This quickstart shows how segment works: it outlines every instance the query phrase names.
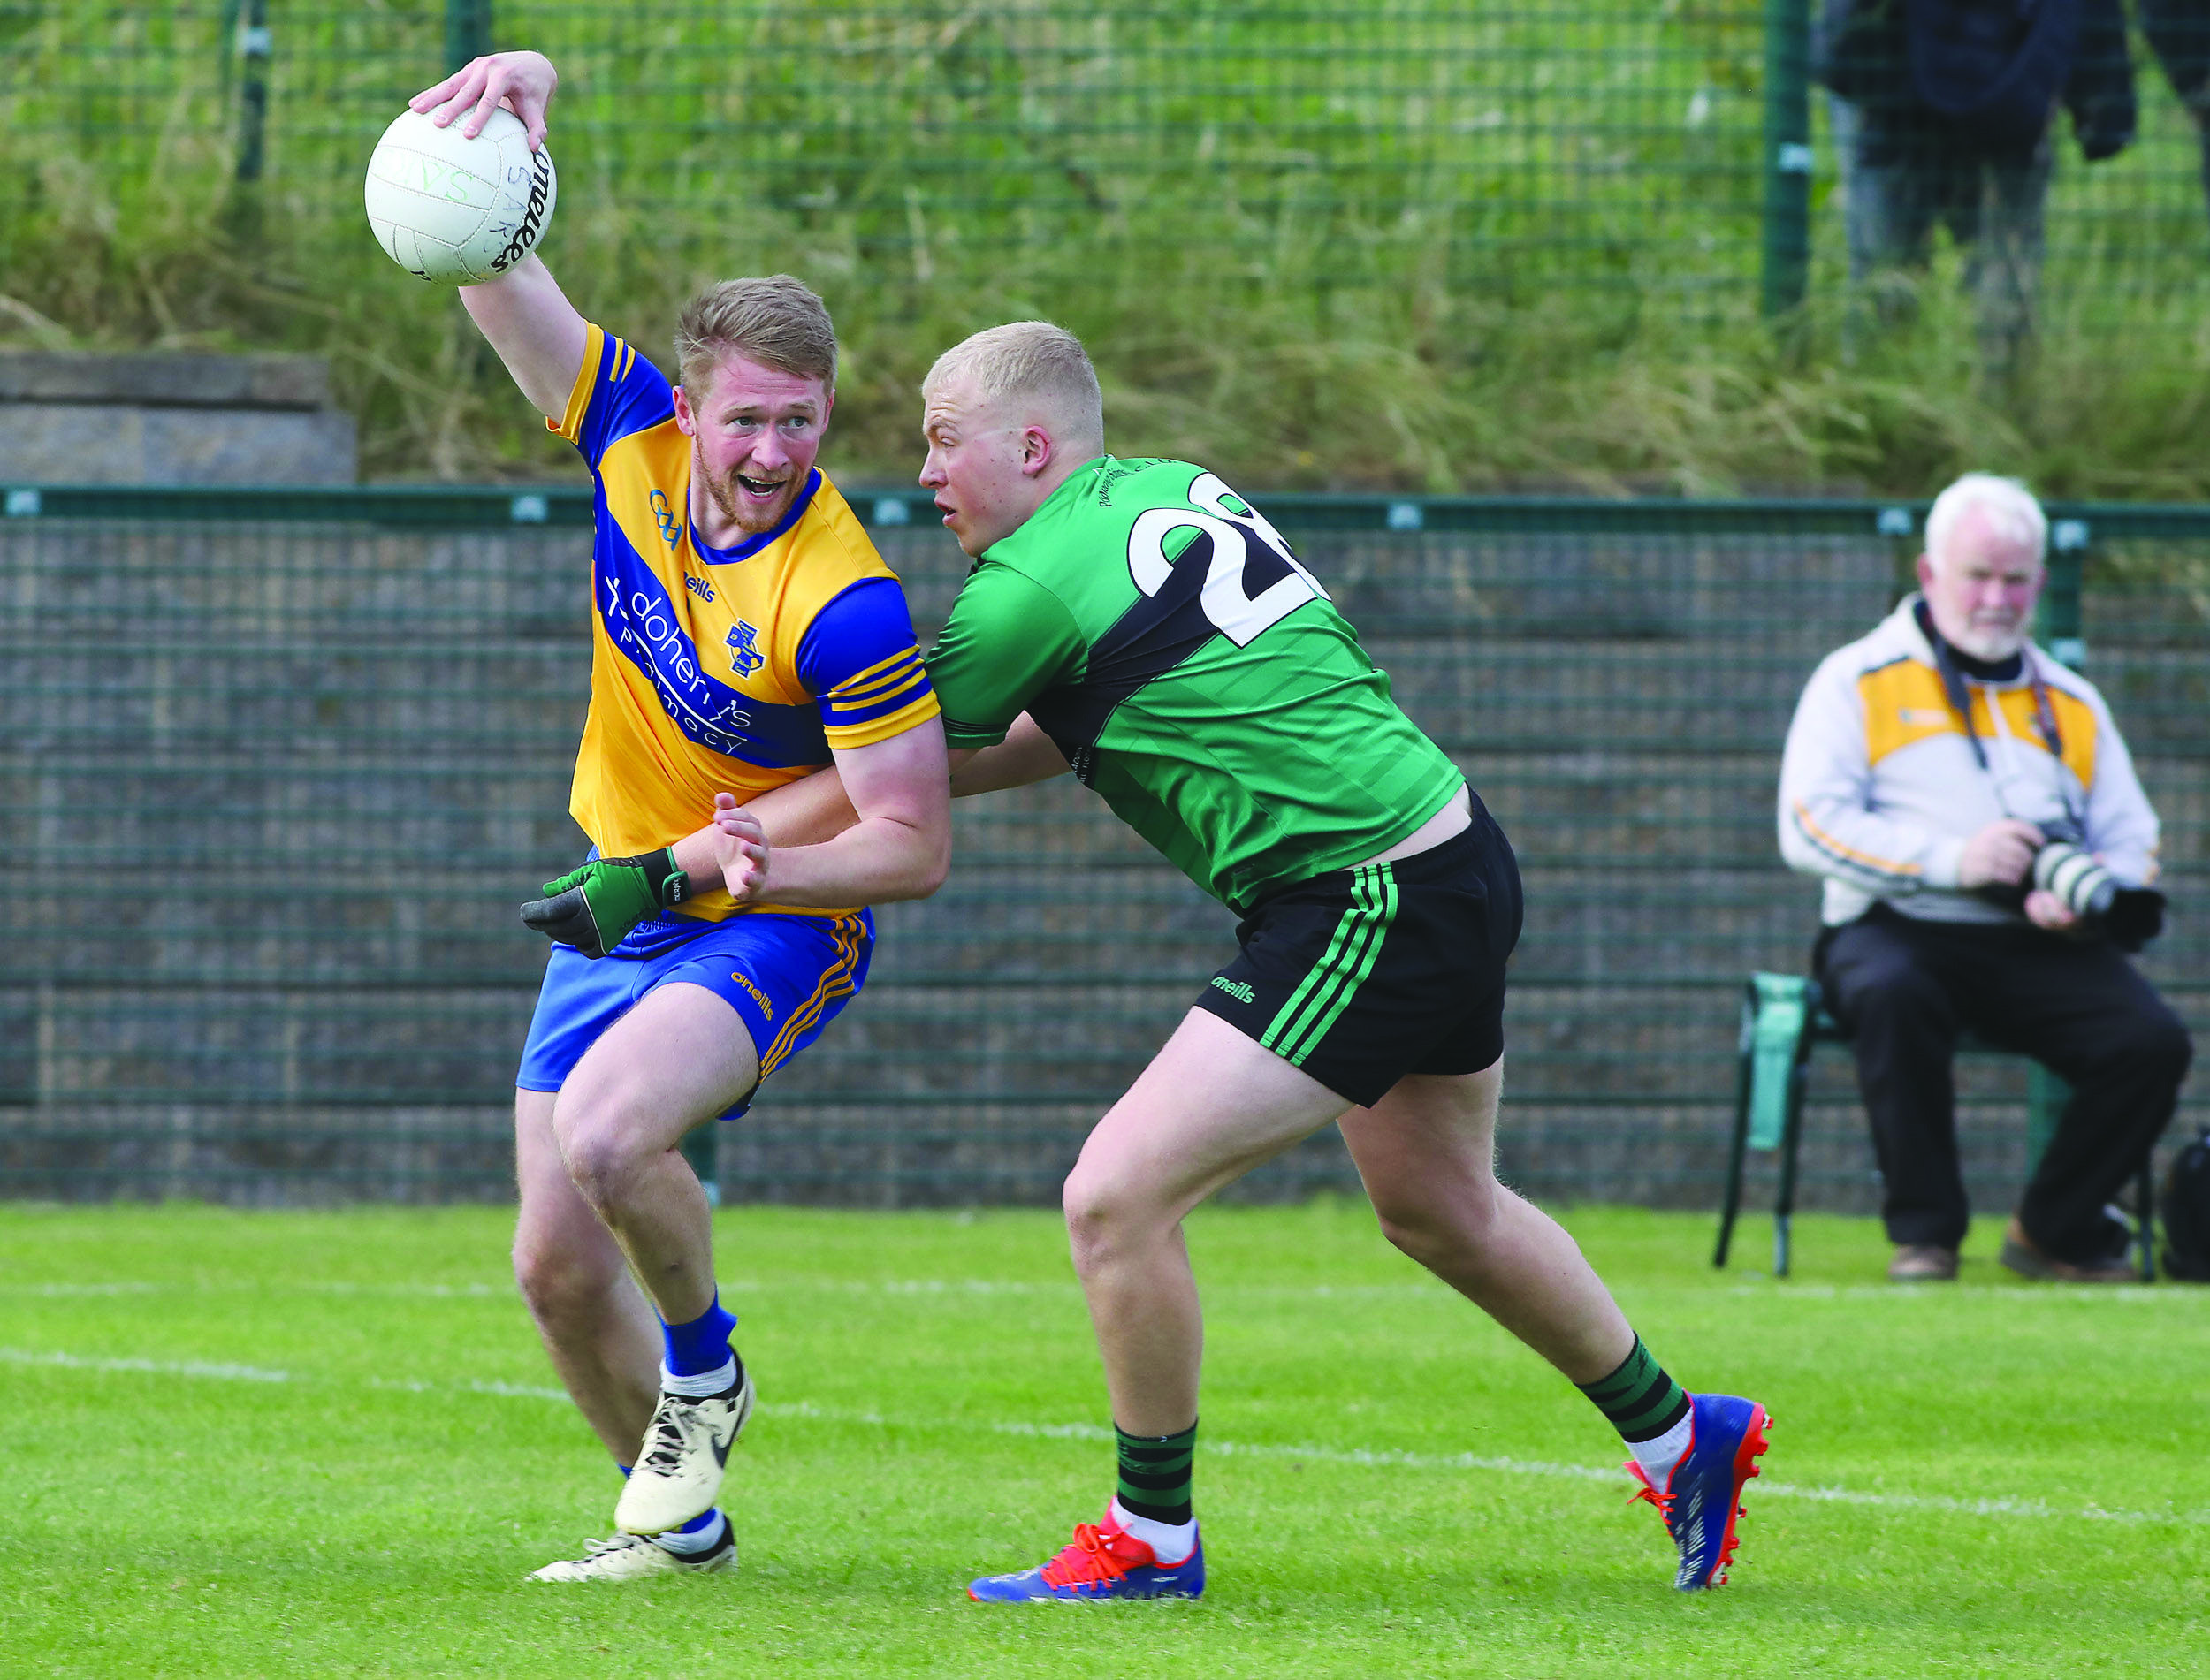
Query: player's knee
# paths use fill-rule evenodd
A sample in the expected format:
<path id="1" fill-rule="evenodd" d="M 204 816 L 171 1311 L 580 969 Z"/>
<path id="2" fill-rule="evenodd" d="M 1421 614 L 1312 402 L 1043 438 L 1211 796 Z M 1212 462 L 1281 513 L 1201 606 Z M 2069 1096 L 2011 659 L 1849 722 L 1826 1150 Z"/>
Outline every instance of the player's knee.
<path id="1" fill-rule="evenodd" d="M 1078 1273 L 1110 1256 L 1139 1231 L 1145 1222 L 1146 1204 L 1134 1185 L 1123 1178 L 1087 1169 L 1079 1163 L 1063 1188 L 1063 1206 L 1074 1261 Z"/>
<path id="2" fill-rule="evenodd" d="M 1486 1184 L 1459 1184 L 1445 1195 L 1438 1186 L 1424 1186 L 1417 1194 L 1385 1195 L 1375 1198 L 1376 1213 L 1382 1233 L 1391 1243 L 1421 1266 L 1456 1271 L 1482 1250 L 1495 1218 L 1494 1180 Z"/>
<path id="3" fill-rule="evenodd" d="M 609 1281 L 593 1266 L 582 1262 L 559 1244 L 517 1235 L 513 1257 L 516 1285 L 534 1320 L 552 1330 L 594 1319 L 607 1297 Z"/>
<path id="4" fill-rule="evenodd" d="M 626 1124 L 619 1107 L 611 1104 L 586 1102 L 563 1106 L 555 1113 L 554 1129 L 564 1163 L 576 1189 L 595 1206 L 603 1208 L 637 1168 L 644 1152 L 638 1144 L 635 1129 Z"/>

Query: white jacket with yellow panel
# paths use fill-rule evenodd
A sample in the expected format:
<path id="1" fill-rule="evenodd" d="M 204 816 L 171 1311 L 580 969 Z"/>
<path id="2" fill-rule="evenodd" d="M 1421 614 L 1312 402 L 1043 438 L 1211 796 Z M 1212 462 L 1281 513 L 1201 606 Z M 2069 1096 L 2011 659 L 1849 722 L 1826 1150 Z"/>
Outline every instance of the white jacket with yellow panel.
<path id="1" fill-rule="evenodd" d="M 2009 682 L 1962 679 L 1986 767 L 1978 763 L 1916 615 L 1913 594 L 1872 632 L 1825 658 L 1807 685 L 1789 730 L 1782 766 L 1778 815 L 1781 855 L 1793 868 L 1825 879 L 1822 920 L 1830 926 L 1855 921 L 1878 901 L 1905 915 L 1939 922 L 2019 923 L 2023 916 L 1958 886 L 1960 858 L 1969 838 L 2006 816 L 2041 825 L 2077 812 L 2089 845 L 2122 884 L 2143 886 L 2156 878 L 2159 825 L 2103 699 L 2087 680 L 2028 642 L 2020 673 Z M 2044 739 L 2029 673 L 2046 688 L 2061 756 Z"/>

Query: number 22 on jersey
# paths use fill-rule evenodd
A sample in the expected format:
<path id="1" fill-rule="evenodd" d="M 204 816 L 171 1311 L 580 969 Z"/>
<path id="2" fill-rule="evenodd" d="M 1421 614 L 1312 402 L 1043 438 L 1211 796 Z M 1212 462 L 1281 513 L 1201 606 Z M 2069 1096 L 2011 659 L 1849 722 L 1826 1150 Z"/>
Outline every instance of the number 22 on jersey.
<path id="1" fill-rule="evenodd" d="M 1176 561 L 1200 533 L 1211 538 L 1208 571 L 1200 593 L 1200 607 L 1208 621 L 1238 647 L 1244 647 L 1307 601 L 1330 598 L 1323 586 L 1297 560 L 1275 527 L 1215 475 L 1206 471 L 1192 483 L 1187 498 L 1193 508 L 1152 508 L 1139 515 L 1130 534 L 1128 561 L 1133 582 L 1147 597 L 1155 597 L 1171 576 Z M 1253 596 L 1246 582 L 1246 565 L 1258 559 L 1268 572 L 1284 567 L 1286 572 Z M 1192 533 L 1170 557 L 1167 539 L 1185 531 Z"/>

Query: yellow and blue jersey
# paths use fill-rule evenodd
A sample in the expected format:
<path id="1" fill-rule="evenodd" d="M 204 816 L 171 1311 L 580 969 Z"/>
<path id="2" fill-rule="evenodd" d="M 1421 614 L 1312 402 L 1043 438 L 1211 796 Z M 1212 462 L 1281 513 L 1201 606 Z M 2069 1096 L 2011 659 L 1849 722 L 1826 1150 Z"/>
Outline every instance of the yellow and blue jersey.
<path id="1" fill-rule="evenodd" d="M 592 576 L 594 649 L 591 703 L 575 771 L 570 811 L 603 855 L 629 855 L 667 846 L 705 825 L 722 790 L 743 802 L 829 764 L 832 752 L 889 739 L 939 713 L 901 587 L 839 491 L 817 468 L 777 528 L 723 550 L 708 545 L 689 525 L 692 444 L 675 426 L 670 382 L 628 343 L 594 325 L 564 414 L 547 427 L 576 445 L 598 482 Z M 685 902 L 682 914 L 720 920 L 739 908 L 719 887 Z"/>

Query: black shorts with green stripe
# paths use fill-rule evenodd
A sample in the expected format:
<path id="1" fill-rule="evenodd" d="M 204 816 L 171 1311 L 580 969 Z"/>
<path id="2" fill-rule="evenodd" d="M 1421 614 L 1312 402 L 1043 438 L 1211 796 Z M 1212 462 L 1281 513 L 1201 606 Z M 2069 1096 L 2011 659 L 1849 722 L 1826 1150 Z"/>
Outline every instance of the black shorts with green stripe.
<path id="1" fill-rule="evenodd" d="M 1211 980 L 1196 1002 L 1354 1104 L 1371 1105 L 1406 1074 L 1459 1075 L 1483 1070 L 1502 1057 L 1505 963 L 1520 936 L 1522 917 L 1521 885 L 1510 844 L 1476 798 L 1470 827 L 1443 844 L 1406 858 L 1315 876 L 1261 901 L 1238 926 L 1239 954 Z"/>

